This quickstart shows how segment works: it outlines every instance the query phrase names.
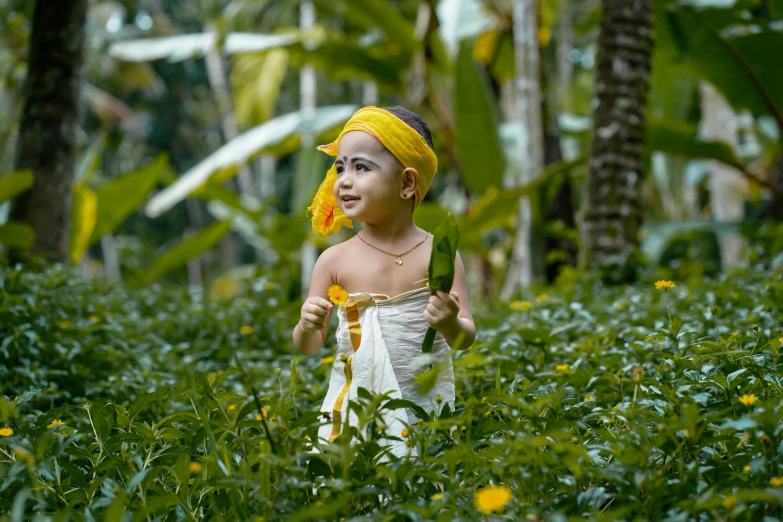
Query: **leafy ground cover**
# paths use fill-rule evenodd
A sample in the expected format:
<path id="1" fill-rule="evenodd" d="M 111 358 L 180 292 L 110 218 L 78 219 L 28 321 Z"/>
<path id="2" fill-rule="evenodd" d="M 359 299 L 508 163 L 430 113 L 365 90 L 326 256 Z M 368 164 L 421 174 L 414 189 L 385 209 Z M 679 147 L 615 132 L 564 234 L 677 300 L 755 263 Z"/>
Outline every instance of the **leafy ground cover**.
<path id="1" fill-rule="evenodd" d="M 0 271 L 0 520 L 455 520 L 496 519 L 567 520 L 589 516 L 599 520 L 783 520 L 783 411 L 780 350 L 783 343 L 783 276 L 781 272 L 746 272 L 715 280 L 677 281 L 673 289 L 649 279 L 629 287 L 604 287 L 584 277 L 567 276 L 546 291 L 475 310 L 480 334 L 474 347 L 454 355 L 458 397 L 455 410 L 411 426 L 407 441 L 422 457 L 379 464 L 382 398 L 365 395 L 354 406 L 367 425 L 353 447 L 345 437 L 315 454 L 311 446 L 322 418 L 318 411 L 326 391 L 333 349 L 330 343 L 314 358 L 293 355 L 289 336 L 300 304 L 287 302 L 277 281 L 259 279 L 244 297 L 226 301 L 210 300 L 200 292 L 158 287 L 131 291 L 84 281 L 63 268 L 51 267 L 39 275 L 12 267 Z"/>

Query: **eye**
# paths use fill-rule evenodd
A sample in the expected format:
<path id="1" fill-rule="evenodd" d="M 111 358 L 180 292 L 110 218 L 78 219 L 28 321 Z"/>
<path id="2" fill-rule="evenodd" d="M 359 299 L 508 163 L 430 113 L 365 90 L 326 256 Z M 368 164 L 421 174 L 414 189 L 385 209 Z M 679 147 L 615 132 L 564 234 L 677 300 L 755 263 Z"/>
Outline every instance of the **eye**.
<path id="1" fill-rule="evenodd" d="M 344 169 L 342 165 L 337 165 L 336 167 L 336 171 L 339 175 L 340 174 L 342 173 Z"/>
<path id="2" fill-rule="evenodd" d="M 362 170 L 369 171 L 370 169 L 365 165 L 361 164 L 357 164 L 356 167 L 357 170 Z"/>

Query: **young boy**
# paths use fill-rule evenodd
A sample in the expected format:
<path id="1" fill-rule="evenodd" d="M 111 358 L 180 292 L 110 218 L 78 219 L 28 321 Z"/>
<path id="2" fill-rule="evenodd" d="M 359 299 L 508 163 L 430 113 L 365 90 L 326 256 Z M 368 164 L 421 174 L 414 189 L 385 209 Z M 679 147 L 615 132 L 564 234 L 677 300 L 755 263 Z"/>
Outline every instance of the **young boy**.
<path id="1" fill-rule="evenodd" d="M 364 223 L 363 229 L 352 238 L 328 249 L 319 257 L 313 271 L 308 297 L 302 307 L 300 320 L 293 332 L 294 344 L 301 353 L 311 357 L 320 350 L 326 337 L 333 306 L 330 298 L 339 303 L 337 336 L 338 346 L 328 392 L 321 410 L 331 417 L 331 424 L 323 425 L 318 438 L 331 442 L 340 434 L 348 402 L 354 398 L 359 387 L 414 402 L 430 412 L 447 405 L 454 408 L 454 380 L 449 347 L 467 348 L 474 342 L 476 330 L 469 307 L 462 261 L 457 254 L 453 292 L 431 295 L 424 282 L 432 247 L 432 236 L 413 224 L 413 211 L 421 202 L 433 179 L 437 166 L 429 128 L 418 115 L 401 107 L 386 108 L 366 107 L 356 112 L 333 143 L 318 148 L 336 158 L 311 206 L 314 233 L 324 237 L 337 232 L 343 224 L 351 228 L 353 219 Z M 440 372 L 435 387 L 425 395 L 419 395 L 414 379 L 421 369 L 410 361 L 421 353 L 422 341 L 428 325 L 438 331 L 432 353 L 439 361 Z M 398 455 L 406 453 L 402 438 L 406 428 L 415 422 L 414 412 L 403 410 L 382 410 L 392 452 Z M 353 426 L 359 423 L 352 411 L 348 423 Z"/>

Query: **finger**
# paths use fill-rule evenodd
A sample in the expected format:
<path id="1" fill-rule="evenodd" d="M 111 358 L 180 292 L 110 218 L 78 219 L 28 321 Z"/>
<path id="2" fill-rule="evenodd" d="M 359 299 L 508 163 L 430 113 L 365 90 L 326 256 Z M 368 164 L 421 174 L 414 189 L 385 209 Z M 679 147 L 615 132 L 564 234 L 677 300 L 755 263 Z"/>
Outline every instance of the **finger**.
<path id="1" fill-rule="evenodd" d="M 308 314 L 303 314 L 302 318 L 308 321 L 314 325 L 319 326 L 321 329 L 325 324 L 324 318 L 319 317 L 313 314 L 312 314 L 306 313 Z"/>
<path id="2" fill-rule="evenodd" d="M 432 325 L 436 323 L 437 319 L 430 314 L 428 310 L 423 311 L 423 315 L 428 324 Z"/>
<path id="3" fill-rule="evenodd" d="M 437 306 L 432 304 L 428 304 L 425 311 L 429 313 L 434 319 L 438 320 L 442 317 L 443 313 Z"/>
<path id="4" fill-rule="evenodd" d="M 311 303 L 317 306 L 326 310 L 333 308 L 333 304 L 329 301 L 321 297 L 312 297 L 310 300 Z"/>
<path id="5" fill-rule="evenodd" d="M 453 296 L 455 300 L 459 303 L 459 295 L 457 291 L 453 291 L 449 294 Z"/>
<path id="6" fill-rule="evenodd" d="M 302 314 L 309 314 L 319 318 L 327 317 L 328 311 L 314 305 L 310 305 L 302 310 Z"/>

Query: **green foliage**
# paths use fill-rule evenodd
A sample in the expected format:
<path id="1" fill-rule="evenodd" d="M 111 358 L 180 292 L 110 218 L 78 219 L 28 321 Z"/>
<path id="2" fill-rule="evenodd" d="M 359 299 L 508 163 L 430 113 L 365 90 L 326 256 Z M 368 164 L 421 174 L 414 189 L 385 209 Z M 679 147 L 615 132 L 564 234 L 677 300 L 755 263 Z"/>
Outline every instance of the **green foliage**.
<path id="1" fill-rule="evenodd" d="M 0 175 L 0 202 L 12 199 L 34 185 L 34 177 L 32 171 L 28 170 Z"/>
<path id="2" fill-rule="evenodd" d="M 428 286 L 433 296 L 439 291 L 450 293 L 456 272 L 455 263 L 459 241 L 459 231 L 456 220 L 453 215 L 448 214 L 433 234 L 433 243 L 428 270 Z M 432 327 L 428 327 L 423 342 L 422 349 L 423 353 L 431 353 L 436 333 Z"/>
<path id="3" fill-rule="evenodd" d="M 412 425 L 408 442 L 420 458 L 380 463 L 378 409 L 407 406 L 363 393 L 352 407 L 363 423 L 352 446 L 345 436 L 314 451 L 330 369 L 329 362 L 293 355 L 289 338 L 300 304 L 283 301 L 274 273 L 257 279 L 249 296 L 225 301 L 209 301 L 199 292 L 174 288 L 128 292 L 102 283 L 89 284 L 56 266 L 38 275 L 15 268 L 0 268 L 0 427 L 14 432 L 0 439 L 0 518 L 33 519 L 37 513 L 74 520 L 117 520 L 116 512 L 134 513 L 132 519 L 245 520 L 303 520 L 359 517 L 376 520 L 478 520 L 473 495 L 484 484 L 503 484 L 513 491 L 504 513 L 509 519 L 686 520 L 780 520 L 783 516 L 783 495 L 773 479 L 783 476 L 781 375 L 783 272 L 748 272 L 710 281 L 680 281 L 672 291 L 655 290 L 651 278 L 636 287 L 601 287 L 588 276 L 566 275 L 549 293 L 475 310 L 480 335 L 474 347 L 453 354 L 457 394 L 456 409 Z M 333 355 L 332 335 L 325 354 Z"/>

